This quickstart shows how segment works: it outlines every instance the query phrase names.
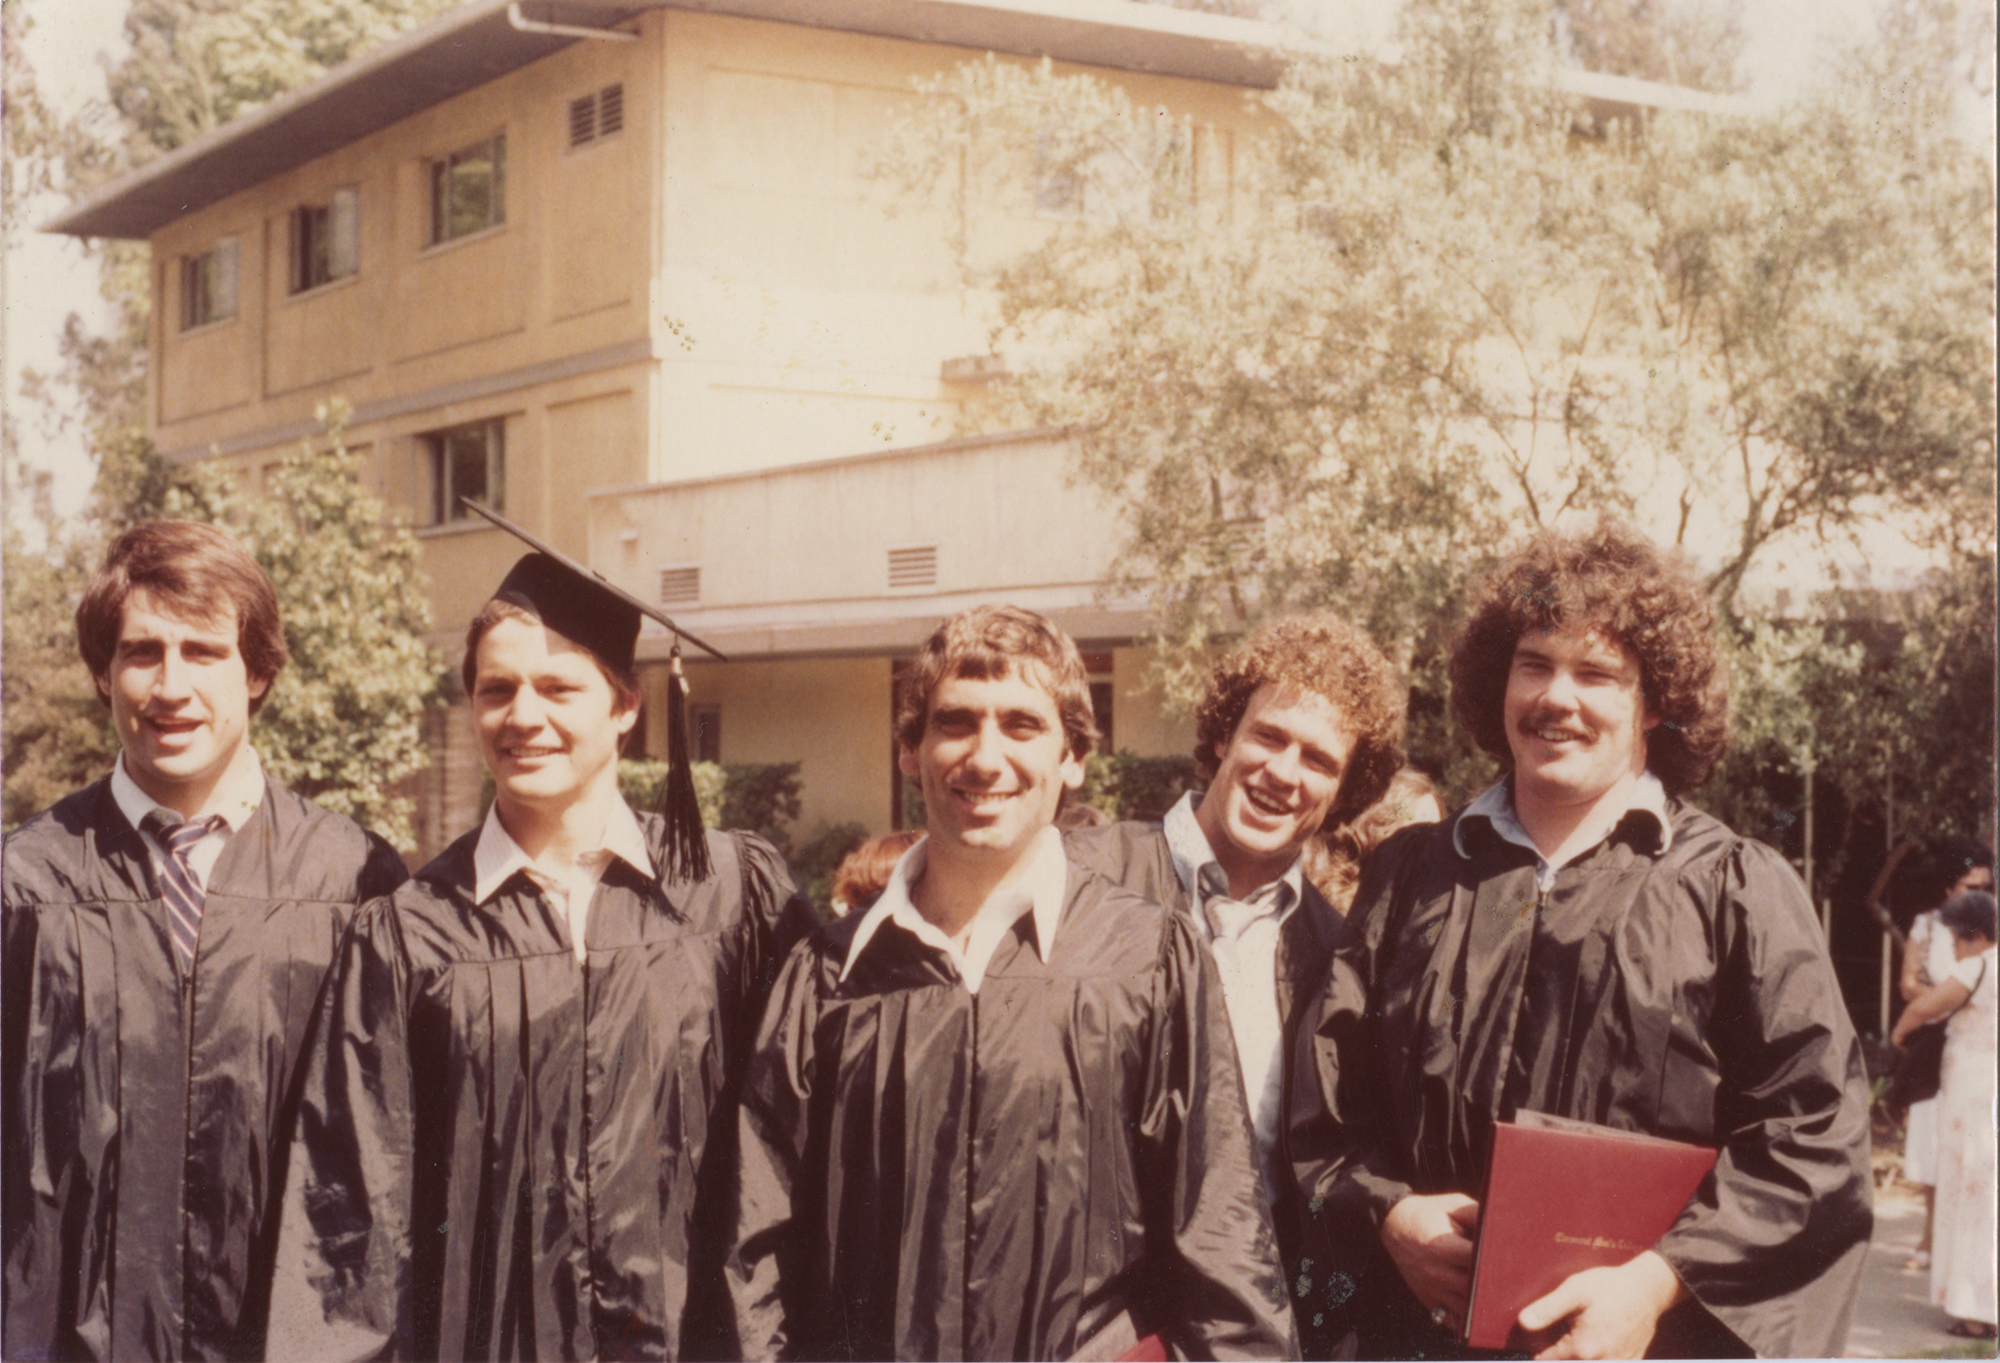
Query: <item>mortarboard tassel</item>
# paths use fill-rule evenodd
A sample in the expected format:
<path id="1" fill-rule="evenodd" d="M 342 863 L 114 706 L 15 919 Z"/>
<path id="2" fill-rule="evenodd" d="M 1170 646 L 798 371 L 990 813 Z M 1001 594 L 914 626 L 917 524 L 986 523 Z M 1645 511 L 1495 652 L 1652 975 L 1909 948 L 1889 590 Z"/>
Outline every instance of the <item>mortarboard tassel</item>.
<path id="1" fill-rule="evenodd" d="M 687 728 L 687 683 L 683 672 L 681 651 L 678 642 L 672 647 L 667 709 L 669 772 L 662 787 L 659 811 L 666 821 L 666 849 L 669 875 L 698 881 L 707 879 L 712 870 L 692 770 Z"/>

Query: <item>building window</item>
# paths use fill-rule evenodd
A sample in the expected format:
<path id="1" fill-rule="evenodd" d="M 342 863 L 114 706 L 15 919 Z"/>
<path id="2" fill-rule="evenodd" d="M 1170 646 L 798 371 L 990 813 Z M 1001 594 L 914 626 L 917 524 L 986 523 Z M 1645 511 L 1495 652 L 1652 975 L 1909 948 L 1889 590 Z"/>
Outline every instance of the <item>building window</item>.
<path id="1" fill-rule="evenodd" d="M 353 187 L 336 190 L 328 203 L 299 206 L 291 215 L 291 292 L 300 293 L 355 274 L 358 269 L 358 193 Z"/>
<path id="2" fill-rule="evenodd" d="M 614 84 L 596 92 L 571 100 L 568 109 L 568 128 L 569 146 L 574 149 L 611 136 L 623 129 L 623 84 Z"/>
<path id="3" fill-rule="evenodd" d="M 721 706 L 710 704 L 690 706 L 689 717 L 692 757 L 694 761 L 717 763 L 721 762 Z"/>
<path id="4" fill-rule="evenodd" d="M 1113 679 L 1114 655 L 1108 652 L 1086 652 L 1081 655 L 1089 681 L 1089 690 L 1094 717 L 1100 733 L 1100 738 L 1096 751 L 1107 753 L 1115 752 L 1114 711 L 1115 686 Z"/>
<path id="5" fill-rule="evenodd" d="M 430 213 L 429 244 L 435 245 L 486 230 L 505 222 L 505 136 L 499 134 L 430 162 Z"/>
<path id="6" fill-rule="evenodd" d="M 461 496 L 504 511 L 504 422 L 498 418 L 429 434 L 423 437 L 431 490 L 429 524 L 442 525 L 472 517 L 458 502 Z"/>
<path id="7" fill-rule="evenodd" d="M 218 241 L 209 251 L 182 259 L 181 266 L 181 323 L 184 331 L 235 317 L 237 310 L 238 244 L 232 237 Z"/>

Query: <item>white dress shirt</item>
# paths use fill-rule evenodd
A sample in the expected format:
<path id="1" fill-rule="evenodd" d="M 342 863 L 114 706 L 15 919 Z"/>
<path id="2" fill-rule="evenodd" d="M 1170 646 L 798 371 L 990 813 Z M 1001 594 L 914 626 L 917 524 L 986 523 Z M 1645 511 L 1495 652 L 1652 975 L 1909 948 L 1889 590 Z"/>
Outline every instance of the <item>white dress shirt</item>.
<path id="1" fill-rule="evenodd" d="M 927 839 L 914 845 L 898 861 L 889 882 L 856 929 L 840 976 L 843 983 L 853 970 L 861 952 L 886 921 L 891 921 L 945 955 L 968 992 L 976 996 L 997 945 L 1023 914 L 1033 913 L 1037 951 L 1045 965 L 1048 961 L 1068 884 L 1068 863 L 1059 831 L 1051 827 L 1040 830 L 1027 852 L 1023 873 L 994 893 L 975 915 L 963 947 L 924 917 L 910 898 L 909 889 L 927 866 Z"/>
<path id="2" fill-rule="evenodd" d="M 205 894 L 211 873 L 230 838 L 248 822 L 261 804 L 266 783 L 255 749 L 244 749 L 248 756 L 241 770 L 227 772 L 194 818 L 201 819 L 219 815 L 223 822 L 196 842 L 187 853 L 188 865 Z M 154 837 L 142 831 L 143 820 L 156 809 L 171 823 L 186 822 L 182 814 L 151 799 L 130 776 L 121 753 L 111 778 L 111 794 L 121 813 L 142 838 L 157 880 L 164 874 L 164 850 Z"/>
<path id="3" fill-rule="evenodd" d="M 1283 1022 L 1277 1002 L 1278 951 L 1283 923 L 1300 906 L 1303 896 L 1303 859 L 1298 857 L 1280 877 L 1254 890 L 1242 901 L 1228 896 L 1228 880 L 1194 814 L 1194 796 L 1190 792 L 1169 810 L 1162 824 L 1174 866 L 1194 911 L 1192 915 L 1218 966 L 1267 1195 L 1275 1201 L 1282 1172 L 1275 1165 L 1285 1060 Z"/>
<path id="4" fill-rule="evenodd" d="M 573 952 L 580 964 L 587 960 L 587 927 L 589 912 L 603 875 L 614 857 L 623 860 L 649 879 L 654 876 L 654 865 L 635 815 L 621 797 L 614 800 L 600 845 L 577 854 L 571 867 L 561 874 L 552 873 L 532 860 L 508 834 L 497 814 L 497 801 L 490 807 L 474 850 L 475 903 L 485 904 L 517 870 L 525 872 L 564 916 Z"/>

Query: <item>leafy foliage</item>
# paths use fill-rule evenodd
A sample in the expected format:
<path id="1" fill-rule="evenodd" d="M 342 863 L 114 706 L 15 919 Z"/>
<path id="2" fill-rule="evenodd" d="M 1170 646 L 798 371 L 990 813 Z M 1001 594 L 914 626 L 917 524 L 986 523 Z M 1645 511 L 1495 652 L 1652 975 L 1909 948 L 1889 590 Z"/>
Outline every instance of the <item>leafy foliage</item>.
<path id="1" fill-rule="evenodd" d="M 694 762 L 692 772 L 703 822 L 707 827 L 752 832 L 771 842 L 781 854 L 789 856 L 793 847 L 789 824 L 798 818 L 801 808 L 802 786 L 799 763 L 729 764 Z M 670 767 L 661 759 L 622 759 L 619 764 L 619 791 L 635 810 L 655 810 Z"/>
<path id="2" fill-rule="evenodd" d="M 1143 757 L 1123 750 L 1112 753 L 1091 753 L 1086 760 L 1085 782 L 1079 794 L 1080 801 L 1102 811 L 1114 821 L 1129 819 L 1159 819 L 1187 792 L 1197 785 L 1193 757 Z"/>
<path id="3" fill-rule="evenodd" d="M 1162 678 L 1171 699 L 1192 699 L 1210 640 L 1290 607 L 1334 607 L 1366 627 L 1406 665 L 1412 686 L 1411 751 L 1459 799 L 1491 772 L 1449 721 L 1442 664 L 1461 589 L 1517 532 L 1597 511 L 1627 515 L 1696 556 L 1746 653 L 1745 781 L 1789 772 L 1799 713 L 1824 731 L 1840 678 L 1860 671 L 1849 631 L 1759 627 L 1742 589 L 1753 569 L 1893 527 L 1952 564 L 1992 564 L 1994 184 L 1988 160 L 1953 134 L 1948 104 L 1967 74 L 1965 36 L 1980 24 L 1950 0 L 1896 0 L 1880 41 L 1852 55 L 1838 79 L 1783 109 L 1597 122 L 1555 89 L 1549 10 L 1529 0 L 1414 0 L 1405 7 L 1399 62 L 1301 60 L 1265 105 L 1265 131 L 1236 145 L 1233 183 L 1219 180 L 1212 132 L 1140 105 L 1111 83 L 986 58 L 941 79 L 882 152 L 875 173 L 900 199 L 957 196 L 960 264 L 1011 375 L 978 422 L 1064 429 L 1076 447 L 1076 477 L 1107 493 L 1124 517 L 1115 588 L 1159 603 Z M 1659 77 L 1725 9 L 1577 0 L 1562 7 L 1572 47 L 1589 38 L 1599 67 Z M 1032 202 L 1041 221 L 1027 248 L 982 223 L 1021 219 Z M 1867 785 L 1856 751 L 1822 760 Z M 1648 36 L 1625 32 L 1648 15 L 1673 21 Z M 1921 714 L 1923 702 L 1899 692 L 1880 701 Z M 1711 86 L 1731 86 L 1722 42 Z"/>

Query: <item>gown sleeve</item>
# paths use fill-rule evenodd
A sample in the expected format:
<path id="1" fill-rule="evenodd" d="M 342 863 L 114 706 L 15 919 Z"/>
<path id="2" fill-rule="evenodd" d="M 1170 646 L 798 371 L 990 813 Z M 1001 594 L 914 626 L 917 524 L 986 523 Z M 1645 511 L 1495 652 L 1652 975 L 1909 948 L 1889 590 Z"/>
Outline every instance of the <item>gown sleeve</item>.
<path id="1" fill-rule="evenodd" d="M 404 1292 L 410 1265 L 409 1210 L 412 1198 L 413 1088 L 407 1038 L 408 992 L 406 962 L 392 902 L 384 898 L 361 910 L 347 934 L 328 990 L 321 1039 L 308 1068 L 291 1168 L 292 1193 L 303 1223 L 274 1291 L 274 1346 L 279 1345 L 276 1301 L 311 1301 L 321 1318 L 311 1333 L 322 1357 L 408 1357 L 410 1346 Z"/>
<path id="2" fill-rule="evenodd" d="M 1291 1061 L 1294 1102 L 1287 1116 L 1293 1170 L 1309 1217 L 1323 1228 L 1322 1239 L 1337 1246 L 1376 1242 L 1389 1208 L 1415 1190 L 1399 1173 L 1404 1163 L 1388 1128 L 1389 1096 L 1379 1024 L 1382 1011 L 1370 1003 L 1379 960 L 1396 923 L 1390 918 L 1402 867 L 1427 829 L 1413 829 L 1386 844 L 1369 860 L 1322 985 L 1308 1003 Z"/>
<path id="3" fill-rule="evenodd" d="M 1867 1085 L 1861 1054 L 1804 888 L 1774 850 L 1747 841 L 1721 860 L 1720 884 L 1690 888 L 1717 896 L 1715 953 L 1716 997 L 1708 1033 L 1721 1077 L 1714 1098 L 1719 1154 L 1715 1170 L 1656 1248 L 1706 1310 L 1760 1355 L 1821 1356 L 1836 1348 L 1844 1330 L 1872 1226 Z"/>
<path id="4" fill-rule="evenodd" d="M 808 1237 L 794 1229 L 793 1190 L 805 1155 L 816 1000 L 815 980 L 817 957 L 809 943 L 799 943 L 790 954 L 780 974 L 750 1058 L 739 1108 L 740 1149 L 737 1166 L 736 1231 L 727 1273 L 743 1359 L 767 1360 L 785 1357 L 793 1331 L 785 1287 L 802 1282 L 804 1265 L 795 1261 Z"/>
<path id="5" fill-rule="evenodd" d="M 1168 914 L 1138 1134 L 1141 1196 L 1153 1199 L 1146 1221 L 1172 1245 L 1167 1290 L 1169 1333 L 1187 1356 L 1198 1358 L 1297 1358 L 1298 1349 L 1267 1201 L 1260 1182 L 1231 1028 L 1215 964 L 1184 915 Z"/>

